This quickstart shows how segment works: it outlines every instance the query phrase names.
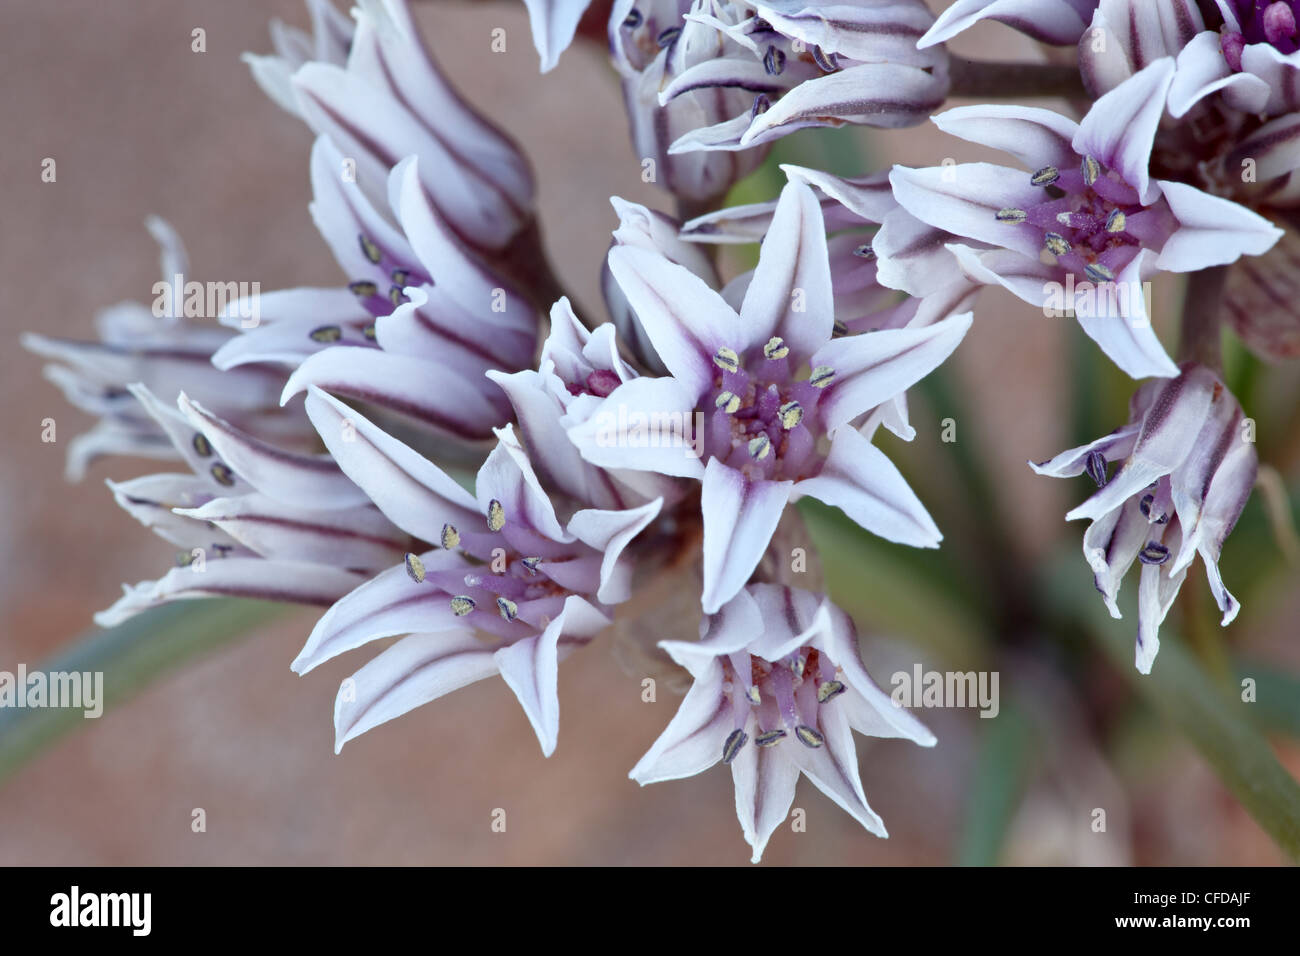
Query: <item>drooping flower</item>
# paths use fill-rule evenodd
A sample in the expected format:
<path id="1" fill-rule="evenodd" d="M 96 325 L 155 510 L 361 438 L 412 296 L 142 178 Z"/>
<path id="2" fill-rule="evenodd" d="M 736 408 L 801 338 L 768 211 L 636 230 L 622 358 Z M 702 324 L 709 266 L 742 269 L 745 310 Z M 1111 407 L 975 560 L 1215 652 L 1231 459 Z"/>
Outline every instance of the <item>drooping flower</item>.
<path id="1" fill-rule="evenodd" d="M 1149 65 L 1095 102 L 1080 124 L 1049 110 L 1011 105 L 961 107 L 934 117 L 937 126 L 956 136 L 1009 152 L 1030 171 L 981 163 L 922 169 L 895 168 L 891 178 L 897 200 L 910 214 L 932 226 L 976 241 L 985 251 L 959 242 L 948 245 L 968 272 L 981 281 L 1000 284 L 1034 307 L 1072 307 L 1083 329 L 1121 369 L 1135 377 L 1176 375 L 1177 371 L 1152 328 L 1142 286 L 1157 271 L 1192 272 L 1268 251 L 1282 234 L 1271 222 L 1238 204 L 1181 182 L 1155 178 L 1149 168 L 1151 150 L 1175 68 L 1171 57 Z"/>
<path id="2" fill-rule="evenodd" d="M 244 54 L 242 58 L 248 65 L 255 80 L 270 99 L 290 114 L 299 115 L 299 106 L 291 85 L 291 77 L 298 68 L 311 61 L 345 66 L 355 30 L 353 22 L 334 5 L 333 0 L 305 0 L 312 24 L 311 34 L 290 26 L 278 19 L 271 19 L 270 31 L 274 55 Z"/>
<path id="3" fill-rule="evenodd" d="M 940 15 L 918 44 L 923 48 L 947 41 L 982 20 L 989 19 L 1003 23 L 1044 43 L 1063 45 L 1075 43 L 1088 25 L 1091 14 L 1098 4 L 1098 0 L 954 0 Z"/>
<path id="4" fill-rule="evenodd" d="M 735 785 L 737 814 L 756 863 L 775 829 L 787 819 L 800 773 L 874 835 L 888 836 L 882 821 L 868 804 L 859 775 L 853 730 L 868 736 L 905 738 L 928 748 L 936 743 L 933 734 L 874 684 L 859 657 L 857 635 L 851 618 L 825 598 L 807 591 L 771 584 L 755 584 L 745 588 L 702 624 L 699 643 L 670 641 L 660 644 L 677 663 L 688 670 L 695 681 L 669 725 L 629 774 L 642 785 L 696 775 L 720 762 L 729 765 Z"/>
<path id="5" fill-rule="evenodd" d="M 391 409 L 445 436 L 464 441 L 491 440 L 491 428 L 508 418 L 509 406 L 498 388 L 484 377 L 488 370 L 514 371 L 531 366 L 538 335 L 538 314 L 529 300 L 512 284 L 466 250 L 428 199 L 415 157 L 406 158 L 387 176 L 395 227 L 372 207 L 356 185 L 343 182 L 335 175 L 338 152 L 323 136 L 313 149 L 314 214 L 319 227 L 351 281 L 347 287 L 290 289 L 262 296 L 263 325 L 230 342 L 213 359 L 218 368 L 234 368 L 246 362 L 282 362 L 291 368 L 283 400 L 313 385 Z M 431 376 L 444 384 L 437 391 L 427 388 Z"/>
<path id="6" fill-rule="evenodd" d="M 192 473 L 152 475 L 108 485 L 121 507 L 179 550 L 175 567 L 159 579 L 124 587 L 124 596 L 94 619 L 103 627 L 114 626 L 145 610 L 171 601 L 216 596 L 233 596 L 327 607 L 412 546 L 410 538 L 380 514 L 327 456 L 293 453 L 251 437 L 182 394 L 178 399 L 179 413 L 141 385 L 129 390 L 167 436 Z"/>
<path id="7" fill-rule="evenodd" d="M 555 681 L 558 660 L 593 638 L 609 624 L 609 606 L 627 599 L 627 567 L 618 560 L 630 541 L 659 513 L 660 499 L 627 509 L 582 508 L 563 523 L 510 425 L 497 431 L 498 443 L 478 473 L 473 496 L 433 463 L 314 386 L 307 397 L 307 411 L 340 467 L 394 524 L 422 543 L 403 560 L 346 595 L 321 618 L 292 667 L 302 674 L 339 654 L 380 638 L 406 634 L 342 685 L 335 707 L 336 747 L 367 730 L 468 683 L 499 673 L 517 696 L 548 756 L 557 743 L 559 707 Z"/>
<path id="8" fill-rule="evenodd" d="M 803 128 L 855 124 L 892 128 L 918 124 L 943 103 L 949 89 L 947 52 L 941 48 L 918 49 L 917 42 L 934 20 L 920 0 L 865 0 L 852 4 L 810 0 L 696 0 L 686 19 L 716 31 L 715 56 L 692 63 L 673 78 L 660 95 L 661 103 L 706 90 L 718 95 L 740 89 L 752 95 L 748 107 L 725 121 L 682 135 L 668 152 L 751 149 Z"/>
<path id="9" fill-rule="evenodd" d="M 197 315 L 187 308 L 188 260 L 182 241 L 169 224 L 153 216 L 145 224 L 161 248 L 162 294 L 150 305 L 126 301 L 101 311 L 96 318 L 99 342 L 86 342 L 27 333 L 21 340 L 25 348 L 52 361 L 43 371 L 73 405 L 99 417 L 98 424 L 69 443 L 66 466 L 69 480 L 81 480 L 92 461 L 107 455 L 136 456 L 167 460 L 179 457 L 166 434 L 133 396 L 128 386 L 138 383 L 171 401 L 185 389 L 246 430 L 295 444 L 311 433 L 305 419 L 278 409 L 276 398 L 284 383 L 284 372 L 264 363 L 251 363 L 227 375 L 212 368 L 211 357 L 236 335 L 218 325 L 216 315 Z M 231 324 L 243 323 L 243 308 L 230 309 Z M 236 283 L 219 283 L 224 302 L 226 287 L 238 287 Z"/>
<path id="10" fill-rule="evenodd" d="M 405 0 L 360 0 L 357 27 L 345 67 L 316 60 L 303 64 L 290 80 L 302 119 L 319 135 L 328 135 L 343 155 L 346 163 L 334 173 L 354 179 L 376 208 L 384 209 L 389 171 L 408 155 L 419 155 L 420 180 L 439 213 L 460 238 L 475 249 L 495 254 L 525 235 L 533 224 L 533 177 L 527 161 L 508 136 L 470 107 L 443 76 L 420 40 Z"/>
<path id="11" fill-rule="evenodd" d="M 766 150 L 743 153 L 700 152 L 670 153 L 670 146 L 681 137 L 749 111 L 754 95 L 743 87 L 722 86 L 689 92 L 661 104 L 659 95 L 678 77 L 698 64 L 713 62 L 731 41 L 713 27 L 683 16 L 691 9 L 693 0 L 617 0 L 611 12 L 608 30 L 612 61 L 620 75 L 633 145 L 642 167 L 642 175 L 680 198 L 700 202 L 719 198 L 736 182 L 759 166 Z"/>
<path id="12" fill-rule="evenodd" d="M 785 187 L 739 311 L 685 268 L 648 249 L 620 245 L 609 252 L 610 268 L 671 376 L 656 378 L 644 376 L 619 385 L 600 403 L 584 409 L 585 421 L 573 420 L 569 434 L 586 460 L 601 467 L 640 470 L 701 480 L 704 533 L 703 608 L 713 614 L 742 588 L 758 563 L 789 499 L 807 494 L 841 508 L 858 524 L 891 540 L 918 546 L 936 547 L 942 535 L 896 468 L 852 424 L 875 407 L 892 399 L 941 363 L 955 348 L 972 322 L 969 314 L 955 315 L 922 328 L 901 328 L 834 339 L 834 303 L 823 220 L 817 198 L 808 185 L 794 180 Z M 698 444 L 680 440 L 693 425 Z M 823 435 L 830 439 L 828 454 L 818 445 Z"/>
<path id="13" fill-rule="evenodd" d="M 1099 487 L 1091 497 L 1066 515 L 1067 520 L 1087 517 L 1091 522 L 1083 538 L 1083 552 L 1094 573 L 1095 584 L 1113 617 L 1120 617 L 1117 598 L 1121 580 L 1135 561 L 1142 565 L 1139 587 L 1139 625 L 1136 648 L 1136 669 L 1148 674 L 1159 648 L 1158 629 L 1180 588 L 1192 560 L 1199 553 L 1225 626 L 1235 618 L 1241 607 L 1224 585 L 1217 566 L 1222 547 L 1245 505 L 1255 481 L 1257 461 L 1252 432 L 1237 401 L 1212 371 L 1190 363 L 1175 378 L 1144 383 L 1132 397 L 1129 423 L 1109 435 L 1040 464 L 1029 463 L 1036 473 L 1061 478 L 1087 474 Z M 1111 475 L 1107 468 L 1116 461 L 1120 467 Z"/>

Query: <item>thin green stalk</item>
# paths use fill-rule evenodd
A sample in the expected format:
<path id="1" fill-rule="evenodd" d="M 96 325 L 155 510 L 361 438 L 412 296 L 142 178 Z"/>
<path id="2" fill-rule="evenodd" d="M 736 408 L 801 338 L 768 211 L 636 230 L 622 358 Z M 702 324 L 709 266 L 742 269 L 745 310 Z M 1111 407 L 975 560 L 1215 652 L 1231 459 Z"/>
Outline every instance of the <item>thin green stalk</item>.
<path id="1" fill-rule="evenodd" d="M 1018 62 L 985 61 L 950 55 L 951 96 L 984 99 L 993 98 L 1060 97 L 1070 99 L 1088 99 L 1079 70 L 1076 66 Z"/>

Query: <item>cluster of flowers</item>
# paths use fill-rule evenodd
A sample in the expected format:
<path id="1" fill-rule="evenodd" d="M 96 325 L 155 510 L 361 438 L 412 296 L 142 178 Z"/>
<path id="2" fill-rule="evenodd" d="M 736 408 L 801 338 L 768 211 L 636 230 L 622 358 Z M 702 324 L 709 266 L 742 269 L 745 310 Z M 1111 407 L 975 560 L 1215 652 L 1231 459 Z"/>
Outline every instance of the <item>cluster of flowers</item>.
<path id="1" fill-rule="evenodd" d="M 861 786 L 852 731 L 933 745 L 934 736 L 878 689 L 862 666 L 853 622 L 821 593 L 794 586 L 776 536 L 789 502 L 812 495 L 880 537 L 914 547 L 938 547 L 940 529 L 872 438 L 880 426 L 910 441 L 906 391 L 952 354 L 971 327 L 979 288 L 997 283 L 1038 308 L 1060 284 L 1081 327 L 1139 385 L 1128 425 L 1033 468 L 1054 477 L 1089 475 L 1098 491 L 1066 517 L 1091 519 L 1082 548 L 1111 614 L 1125 573 L 1140 563 L 1137 668 L 1150 671 L 1160 623 L 1198 553 L 1227 624 L 1239 607 L 1218 576 L 1218 554 L 1253 485 L 1256 461 L 1239 406 L 1201 349 L 1174 363 L 1153 331 L 1141 296 L 1097 296 L 1095 289 L 1139 285 L 1160 271 L 1192 273 L 1263 255 L 1234 285 L 1225 316 L 1252 346 L 1279 355 L 1297 346 L 1254 293 L 1300 196 L 1300 34 L 1295 3 L 1242 0 L 959 0 L 936 20 L 920 0 L 615 0 L 607 29 L 637 156 L 657 163 L 659 184 L 701 215 L 685 223 L 620 198 L 603 284 L 609 320 L 584 324 L 549 274 L 540 248 L 529 165 L 515 143 L 461 100 L 423 46 L 404 0 L 361 0 L 349 19 L 324 0 L 308 0 L 315 34 L 274 25 L 275 55 L 246 57 L 265 92 L 317 134 L 311 157 L 314 220 L 343 272 L 338 288 L 298 288 L 262 296 L 257 327 L 244 329 L 238 302 L 223 315 L 226 329 L 125 305 L 103 314 L 100 344 L 28 337 L 70 399 L 103 420 L 75 449 L 75 471 L 100 453 L 171 455 L 190 470 L 109 485 L 120 504 L 182 552 L 178 568 L 132 588 L 97 620 L 108 626 L 164 601 L 235 594 L 327 607 L 292 667 L 300 673 L 377 639 L 399 637 L 343 684 L 335 706 L 336 745 L 455 689 L 498 673 L 516 694 L 547 755 L 557 746 L 557 662 L 645 606 L 636 596 L 664 574 L 696 585 L 689 598 L 700 633 L 660 645 L 695 680 L 671 723 L 630 774 L 642 783 L 694 775 L 722 760 L 733 772 L 739 819 L 755 860 L 788 812 L 800 772 L 872 832 L 886 835 Z M 1017 163 L 898 167 L 852 180 L 790 165 L 779 200 L 724 210 L 720 200 L 780 136 L 810 126 L 906 127 L 932 119 L 945 133 L 1008 152 Z M 989 17 L 1055 46 L 1078 44 L 1083 118 L 1013 103 L 940 110 L 953 85 L 945 40 Z M 544 70 L 572 39 L 588 0 L 526 0 Z M 757 268 L 724 283 L 715 268 L 714 245 L 762 242 Z M 168 227 L 155 222 L 167 275 L 184 271 L 183 252 Z"/>

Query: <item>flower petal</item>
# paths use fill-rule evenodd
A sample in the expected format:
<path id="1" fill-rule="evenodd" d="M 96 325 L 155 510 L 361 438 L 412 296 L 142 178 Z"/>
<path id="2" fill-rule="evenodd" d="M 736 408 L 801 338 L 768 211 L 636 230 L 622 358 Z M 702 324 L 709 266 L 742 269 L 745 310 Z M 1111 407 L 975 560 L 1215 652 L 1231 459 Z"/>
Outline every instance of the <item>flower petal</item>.
<path id="1" fill-rule="evenodd" d="M 706 614 L 714 613 L 743 587 L 766 551 L 794 485 L 792 481 L 755 480 L 711 457 L 705 469 L 701 497 L 704 520 L 704 559 L 702 603 Z"/>

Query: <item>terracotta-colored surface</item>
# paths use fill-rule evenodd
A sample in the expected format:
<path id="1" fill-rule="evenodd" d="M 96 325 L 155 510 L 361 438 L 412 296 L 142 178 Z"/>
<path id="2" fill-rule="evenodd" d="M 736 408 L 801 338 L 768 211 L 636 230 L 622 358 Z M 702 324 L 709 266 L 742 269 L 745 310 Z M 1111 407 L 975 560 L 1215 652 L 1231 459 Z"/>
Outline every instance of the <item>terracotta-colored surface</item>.
<path id="1" fill-rule="evenodd" d="M 749 858 L 734 813 L 729 776 L 721 767 L 695 780 L 638 788 L 625 774 L 674 712 L 671 694 L 644 704 L 638 676 L 622 673 L 603 643 L 576 655 L 561 667 L 562 730 L 558 752 L 546 761 L 512 694 L 497 680 L 474 686 L 360 738 L 333 755 L 331 713 L 337 683 L 369 656 L 364 650 L 300 679 L 288 670 L 314 618 L 297 611 L 144 692 L 40 756 L 0 790 L 0 864 L 743 863 Z M 94 310 L 118 300 L 149 299 L 158 255 L 141 222 L 151 212 L 171 220 L 188 244 L 196 277 L 261 282 L 264 290 L 339 279 L 307 213 L 309 133 L 262 97 L 237 56 L 267 49 L 266 19 L 305 20 L 298 2 L 60 0 L 0 7 L 3 226 L 0 230 L 0 321 L 7 346 L 0 388 L 0 523 L 0 670 L 38 662 L 89 626 L 92 613 L 112 602 L 121 581 L 151 579 L 165 568 L 172 552 L 113 505 L 101 479 L 146 473 L 146 462 L 101 463 L 84 483 L 69 487 L 61 477 L 67 439 L 90 424 L 40 377 L 40 362 L 15 344 L 22 329 L 89 338 Z M 522 3 L 421 4 L 420 21 L 441 61 L 474 101 L 526 145 L 537 168 L 548 243 L 566 280 L 584 302 L 598 303 L 596 273 L 613 223 L 609 194 L 667 206 L 638 176 L 616 84 L 596 46 L 572 49 L 555 72 L 539 80 Z M 1162 768 L 1115 783 L 1081 775 L 1035 793 L 1016 823 L 1009 858 L 1037 862 L 1269 862 L 1280 856 L 1188 750 L 1170 743 Z M 863 743 L 863 777 L 872 803 L 892 831 L 888 842 L 867 835 L 804 781 L 795 802 L 808 813 L 807 833 L 777 832 L 766 863 L 881 864 L 942 863 L 954 860 L 982 723 L 969 711 L 924 714 L 942 742 L 932 751 L 893 741 Z M 1027 539 L 1046 542 L 1066 508 L 1065 490 L 1027 481 L 1023 462 L 1058 450 L 1060 396 L 1043 370 L 1063 356 L 1063 325 L 991 294 L 957 368 L 981 396 L 981 416 L 987 433 L 972 436 L 1020 504 L 1012 520 Z M 1114 826 L 1096 854 L 1078 850 L 1080 788 L 1095 785 L 1115 800 L 1117 817 L 1216 822 L 1192 841 L 1172 825 L 1145 830 L 1141 852 Z M 930 165 L 953 149 L 938 133 L 920 130 L 888 158 Z M 904 646 L 879 644 L 867 650 L 877 674 L 916 657 Z M 507 28 L 507 53 L 489 53 L 490 29 Z M 61 441 L 41 444 L 40 422 L 55 417 Z M 57 160 L 57 183 L 39 180 L 44 157 Z M 207 52 L 191 52 L 191 30 L 206 29 Z M 206 810 L 207 833 L 191 832 L 193 809 Z M 508 814 L 505 834 L 489 828 L 496 808 Z"/>

